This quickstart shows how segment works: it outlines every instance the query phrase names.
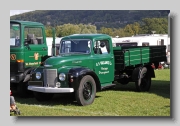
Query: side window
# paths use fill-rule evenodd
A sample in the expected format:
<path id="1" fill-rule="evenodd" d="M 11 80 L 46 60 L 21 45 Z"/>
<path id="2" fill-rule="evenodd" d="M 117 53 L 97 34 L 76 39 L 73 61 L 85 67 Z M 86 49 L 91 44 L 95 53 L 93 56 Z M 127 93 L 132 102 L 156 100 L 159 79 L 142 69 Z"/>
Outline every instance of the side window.
<path id="1" fill-rule="evenodd" d="M 59 44 L 56 44 L 56 55 L 60 54 L 59 53 Z"/>
<path id="2" fill-rule="evenodd" d="M 60 53 L 67 53 L 71 52 L 71 41 L 61 41 L 59 48 L 60 48 Z"/>
<path id="3" fill-rule="evenodd" d="M 110 49 L 109 42 L 108 40 L 102 40 L 98 41 L 95 41 L 94 46 L 94 53 L 97 54 L 109 54 L 110 53 Z"/>
<path id="4" fill-rule="evenodd" d="M 20 24 L 10 23 L 10 46 L 12 47 L 16 47 L 21 45 L 20 32 L 20 25 L 18 25 Z"/>
<path id="5" fill-rule="evenodd" d="M 26 42 L 29 44 L 35 44 L 35 45 L 39 44 L 43 44 L 44 43 L 43 40 L 42 28 L 37 28 L 29 27 L 25 27 L 24 31 L 24 35 L 25 41 Z"/>

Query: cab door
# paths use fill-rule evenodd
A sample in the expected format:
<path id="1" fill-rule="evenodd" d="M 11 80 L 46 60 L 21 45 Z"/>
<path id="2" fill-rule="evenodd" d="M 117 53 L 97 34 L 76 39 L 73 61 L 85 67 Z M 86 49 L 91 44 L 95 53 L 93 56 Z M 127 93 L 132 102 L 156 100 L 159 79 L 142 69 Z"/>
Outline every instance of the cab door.
<path id="1" fill-rule="evenodd" d="M 24 27 L 24 47 L 25 45 L 24 51 L 25 59 L 24 57 L 25 61 L 25 66 L 28 67 L 37 66 L 41 65 L 42 61 L 42 59 L 43 57 L 48 55 L 48 49 L 46 44 L 46 40 L 44 34 L 45 34 L 42 27 L 34 26 L 35 27 L 31 26 L 26 27 L 28 26 Z"/>
<path id="2" fill-rule="evenodd" d="M 103 39 L 105 40 L 96 40 L 94 43 L 94 50 L 93 48 L 94 52 L 94 60 L 93 58 L 94 64 L 93 62 L 95 72 L 98 76 L 101 84 L 105 84 L 104 85 L 108 83 L 112 83 L 112 82 L 114 79 L 114 59 L 113 50 L 110 49 L 112 49 L 112 45 L 110 43 L 111 41 L 107 39 Z"/>

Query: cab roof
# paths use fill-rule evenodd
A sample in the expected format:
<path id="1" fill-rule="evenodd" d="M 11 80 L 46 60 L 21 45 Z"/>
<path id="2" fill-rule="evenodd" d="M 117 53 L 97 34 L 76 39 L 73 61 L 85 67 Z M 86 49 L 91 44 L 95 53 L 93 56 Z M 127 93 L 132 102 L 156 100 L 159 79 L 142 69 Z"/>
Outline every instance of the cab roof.
<path id="1" fill-rule="evenodd" d="M 74 34 L 72 35 L 71 35 L 63 37 L 62 41 L 63 40 L 64 40 L 67 39 L 65 40 L 70 39 L 100 39 L 111 38 L 109 35 L 105 34 Z"/>
<path id="2" fill-rule="evenodd" d="M 29 21 L 15 20 L 10 20 L 10 23 L 17 23 L 23 25 L 44 25 L 42 23 Z"/>

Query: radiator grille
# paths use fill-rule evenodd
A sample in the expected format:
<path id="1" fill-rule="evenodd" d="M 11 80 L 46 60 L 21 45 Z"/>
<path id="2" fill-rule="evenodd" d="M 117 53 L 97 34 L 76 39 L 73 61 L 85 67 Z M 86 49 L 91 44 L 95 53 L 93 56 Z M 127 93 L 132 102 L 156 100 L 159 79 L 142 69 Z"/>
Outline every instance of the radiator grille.
<path id="1" fill-rule="evenodd" d="M 44 69 L 44 86 L 53 87 L 55 87 L 55 83 L 57 82 L 57 69 Z"/>

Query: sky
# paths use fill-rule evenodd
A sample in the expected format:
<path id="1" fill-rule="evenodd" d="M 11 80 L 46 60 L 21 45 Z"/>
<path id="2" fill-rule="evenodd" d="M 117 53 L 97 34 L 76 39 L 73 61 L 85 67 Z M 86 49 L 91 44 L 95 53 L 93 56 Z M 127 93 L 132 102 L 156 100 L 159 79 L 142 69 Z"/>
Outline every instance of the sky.
<path id="1" fill-rule="evenodd" d="M 34 10 L 10 10 L 10 16 L 21 14 L 27 12 L 32 11 Z"/>

